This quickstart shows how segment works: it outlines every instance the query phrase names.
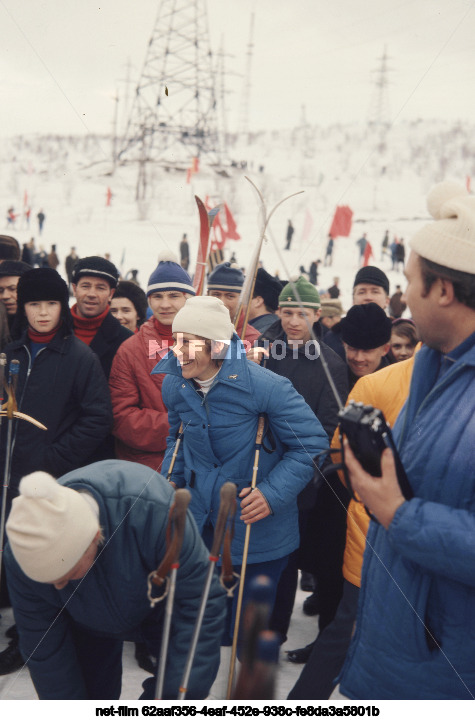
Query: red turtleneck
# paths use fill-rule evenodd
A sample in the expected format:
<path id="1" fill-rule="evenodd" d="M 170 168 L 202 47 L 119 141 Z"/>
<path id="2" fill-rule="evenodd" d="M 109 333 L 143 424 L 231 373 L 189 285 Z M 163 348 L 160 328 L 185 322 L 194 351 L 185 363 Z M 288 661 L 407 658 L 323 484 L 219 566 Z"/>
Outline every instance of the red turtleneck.
<path id="1" fill-rule="evenodd" d="M 47 333 L 43 333 L 36 331 L 30 326 L 28 326 L 28 336 L 30 340 L 34 343 L 44 344 L 48 344 L 53 338 L 56 334 L 60 327 L 61 327 L 62 323 L 60 322 L 53 330 Z"/>
<path id="2" fill-rule="evenodd" d="M 71 309 L 71 313 L 73 318 L 74 332 L 79 339 L 88 345 L 91 343 L 99 328 L 109 312 L 109 307 L 101 314 L 95 317 L 89 318 L 82 318 L 77 313 L 77 303 Z"/>

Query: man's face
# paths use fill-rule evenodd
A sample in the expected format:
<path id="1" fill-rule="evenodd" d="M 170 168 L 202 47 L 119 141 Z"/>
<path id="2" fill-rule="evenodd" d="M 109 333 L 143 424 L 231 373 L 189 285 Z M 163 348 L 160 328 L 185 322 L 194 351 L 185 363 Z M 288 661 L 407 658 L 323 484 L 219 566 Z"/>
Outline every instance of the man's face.
<path id="1" fill-rule="evenodd" d="M 326 328 L 330 329 L 335 325 L 341 320 L 341 316 L 332 316 L 330 317 L 325 317 L 321 318 L 321 322 Z"/>
<path id="2" fill-rule="evenodd" d="M 416 325 L 418 333 L 419 339 L 434 349 L 440 349 L 443 345 L 444 338 L 438 336 L 444 335 L 444 331 L 439 324 L 436 317 L 437 306 L 433 301 L 433 294 L 435 290 L 435 284 L 426 296 L 424 292 L 424 285 L 419 262 L 419 255 L 413 251 L 410 254 L 405 270 L 405 275 L 407 279 L 407 286 L 402 298 L 408 305 L 410 309 L 412 318 Z"/>
<path id="3" fill-rule="evenodd" d="M 59 579 L 52 582 L 52 583 L 57 590 L 63 589 L 69 581 L 82 579 L 93 565 L 96 556 L 100 535 L 99 531 L 90 545 L 74 567 L 69 572 Z"/>
<path id="4" fill-rule="evenodd" d="M 231 321 L 234 322 L 236 314 L 238 309 L 239 303 L 240 292 L 236 292 L 220 290 L 213 290 L 208 290 L 208 295 L 212 297 L 219 298 L 229 310 Z"/>
<path id="5" fill-rule="evenodd" d="M 304 344 L 311 338 L 310 329 L 320 316 L 321 311 L 308 308 L 299 308 L 284 307 L 279 309 L 279 314 L 284 332 L 285 332 L 289 341 L 298 341 Z"/>
<path id="6" fill-rule="evenodd" d="M 366 304 L 371 302 L 375 303 L 385 310 L 389 302 L 389 298 L 384 289 L 380 286 L 364 283 L 360 283 L 354 287 L 353 294 L 353 301 L 354 305 Z"/>
<path id="7" fill-rule="evenodd" d="M 186 301 L 190 295 L 180 291 L 158 291 L 151 293 L 148 297 L 148 302 L 155 318 L 157 320 L 165 326 L 171 326 L 176 315 L 180 309 L 184 306 Z"/>
<path id="8" fill-rule="evenodd" d="M 389 351 L 389 343 L 377 348 L 365 350 L 353 348 L 344 342 L 347 363 L 354 375 L 360 377 L 370 374 L 376 371 L 380 364 L 382 357 Z"/>
<path id="9" fill-rule="evenodd" d="M 107 280 L 91 276 L 82 276 L 79 280 L 77 284 L 73 284 L 73 291 L 76 299 L 78 316 L 84 318 L 93 318 L 102 314 L 108 307 L 114 293 L 114 289 L 112 289 Z"/>
<path id="10" fill-rule="evenodd" d="M 19 276 L 5 276 L 0 278 L 0 299 L 4 304 L 8 315 L 14 315 L 17 310 L 17 287 L 19 279 Z"/>

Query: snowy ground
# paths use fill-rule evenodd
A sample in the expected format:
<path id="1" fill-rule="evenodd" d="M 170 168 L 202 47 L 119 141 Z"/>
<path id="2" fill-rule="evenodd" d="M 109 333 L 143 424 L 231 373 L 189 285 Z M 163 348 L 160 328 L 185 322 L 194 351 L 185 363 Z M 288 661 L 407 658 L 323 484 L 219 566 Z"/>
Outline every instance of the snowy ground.
<path id="1" fill-rule="evenodd" d="M 275 699 L 284 700 L 300 675 L 303 666 L 288 662 L 285 651 L 305 646 L 310 640 L 316 636 L 318 616 L 310 617 L 304 615 L 302 611 L 302 603 L 309 594 L 298 590 L 297 597 L 290 627 L 288 640 L 282 648 L 277 679 L 277 691 Z M 125 643 L 123 659 L 123 685 L 121 699 L 132 700 L 138 699 L 142 691 L 141 685 L 147 674 L 138 667 L 134 657 L 134 646 L 130 643 Z M 37 698 L 28 670 L 25 668 L 18 672 L 7 676 L 0 676 L 0 700 L 28 700 Z M 0 627 L 0 652 L 6 647 L 8 639 L 4 638 L 4 632 L 13 621 L 11 610 L 7 610 L 2 616 Z M 219 678 L 223 680 L 225 690 L 226 685 L 228 666 L 220 668 Z M 225 694 L 218 695 L 218 685 L 213 690 L 214 698 L 225 698 Z M 219 688 L 224 688 L 222 683 Z"/>

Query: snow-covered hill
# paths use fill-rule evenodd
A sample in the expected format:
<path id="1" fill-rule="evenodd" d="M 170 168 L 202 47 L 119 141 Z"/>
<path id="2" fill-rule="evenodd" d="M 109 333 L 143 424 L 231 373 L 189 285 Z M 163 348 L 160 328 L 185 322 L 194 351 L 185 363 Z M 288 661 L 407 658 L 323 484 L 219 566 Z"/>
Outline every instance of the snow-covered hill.
<path id="1" fill-rule="evenodd" d="M 374 261 L 388 271 L 392 284 L 403 281 L 402 276 L 388 270 L 388 261 L 380 261 L 380 245 L 385 230 L 406 240 L 426 218 L 425 197 L 432 184 L 448 177 L 463 182 L 475 172 L 475 127 L 436 122 L 400 123 L 388 131 L 382 144 L 380 129 L 372 126 L 341 125 L 325 128 L 305 126 L 288 131 L 259 133 L 245 138 L 227 137 L 226 144 L 228 159 L 234 161 L 223 175 L 201 163 L 200 172 L 187 184 L 185 171 L 151 167 L 148 200 L 136 203 L 137 166 L 131 164 L 113 167 L 111 140 L 106 137 L 19 136 L 2 142 L 0 149 L 0 208 L 14 207 L 19 216 L 14 228 L 6 229 L 23 243 L 33 237 L 48 250 L 55 243 L 62 262 L 73 244 L 80 255 L 108 253 L 123 272 L 136 267 L 143 286 L 156 264 L 158 255 L 166 249 L 176 252 L 183 232 L 187 233 L 192 246 L 192 269 L 198 234 L 198 216 L 193 196 L 210 197 L 213 204 L 226 200 L 235 217 L 242 240 L 230 242 L 225 258 L 234 251 L 241 266 L 246 266 L 258 234 L 258 210 L 255 193 L 244 177 L 247 173 L 263 191 L 269 207 L 293 191 L 306 191 L 282 205 L 274 216 L 261 256 L 265 267 L 283 277 L 297 273 L 302 264 L 307 269 L 311 261 L 323 256 L 326 239 L 336 205 L 349 205 L 354 213 L 351 237 L 337 239 L 333 267 L 322 269 L 318 286 L 329 287 L 335 274 L 341 277 L 345 303 L 349 303 L 352 280 L 357 267 L 356 240 L 365 231 L 375 251 Z M 285 267 L 281 264 L 271 239 L 273 235 L 282 249 L 284 245 L 285 228 L 290 217 L 296 229 L 291 253 L 284 253 Z M 43 207 L 46 217 L 42 238 L 38 236 L 36 213 Z M 22 217 L 25 199 L 32 209 L 30 228 Z M 112 204 L 106 207 L 107 188 L 112 190 Z"/>

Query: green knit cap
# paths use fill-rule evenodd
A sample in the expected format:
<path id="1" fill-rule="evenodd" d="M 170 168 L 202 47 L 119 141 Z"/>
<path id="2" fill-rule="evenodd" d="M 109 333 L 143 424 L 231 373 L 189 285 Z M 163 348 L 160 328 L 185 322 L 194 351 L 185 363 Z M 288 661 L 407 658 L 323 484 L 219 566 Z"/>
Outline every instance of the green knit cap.
<path id="1" fill-rule="evenodd" d="M 317 310 L 321 307 L 320 297 L 316 288 L 307 280 L 301 275 L 298 280 L 290 284 L 285 285 L 279 296 L 279 307 L 299 307 L 300 305 Z M 294 292 L 295 287 L 299 300 Z"/>

